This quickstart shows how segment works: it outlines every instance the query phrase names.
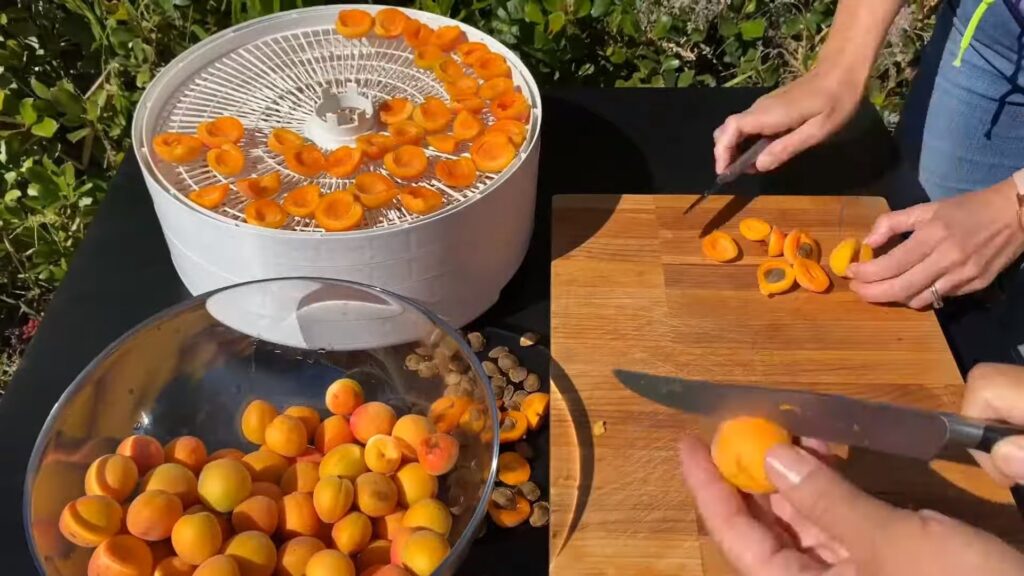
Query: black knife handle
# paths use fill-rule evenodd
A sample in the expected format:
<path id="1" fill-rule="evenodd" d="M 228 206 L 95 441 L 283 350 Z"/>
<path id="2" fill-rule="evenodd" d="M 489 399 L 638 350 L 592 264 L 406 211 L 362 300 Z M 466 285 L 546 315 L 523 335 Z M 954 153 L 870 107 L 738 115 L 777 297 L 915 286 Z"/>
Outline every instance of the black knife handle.
<path id="1" fill-rule="evenodd" d="M 1000 440 L 1007 437 L 1017 435 L 1024 435 L 1024 429 L 1018 428 L 1011 426 L 995 424 L 986 424 L 982 431 L 981 437 L 975 448 L 984 452 L 990 453 L 995 444 Z M 1017 507 L 1019 512 L 1024 516 L 1024 485 L 1020 484 L 1016 484 L 1010 488 L 1011 494 Z"/>

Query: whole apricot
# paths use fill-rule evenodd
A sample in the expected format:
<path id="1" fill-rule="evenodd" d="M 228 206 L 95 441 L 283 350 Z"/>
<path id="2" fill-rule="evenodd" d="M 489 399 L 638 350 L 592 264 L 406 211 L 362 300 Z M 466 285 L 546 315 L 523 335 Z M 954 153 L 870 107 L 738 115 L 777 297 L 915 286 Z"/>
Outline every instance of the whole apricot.
<path id="1" fill-rule="evenodd" d="M 126 517 L 126 525 L 129 533 L 143 540 L 152 541 L 158 541 L 170 537 L 174 525 L 183 514 L 183 508 L 180 500 L 172 494 L 162 490 L 149 490 L 138 495 L 129 506 Z"/>
<path id="2" fill-rule="evenodd" d="M 143 479 L 141 490 L 145 491 L 162 490 L 176 496 L 184 507 L 190 507 L 198 501 L 197 482 L 195 475 L 184 466 L 174 463 L 164 463 L 155 468 Z"/>
<path id="3" fill-rule="evenodd" d="M 237 534 L 229 540 L 224 550 L 224 554 L 234 560 L 238 567 L 240 576 L 270 576 L 275 569 L 277 558 L 277 551 L 270 537 L 262 532 L 256 531 L 246 531 Z"/>
<path id="4" fill-rule="evenodd" d="M 361 551 L 369 544 L 372 534 L 372 528 L 370 520 L 364 513 L 353 511 L 345 515 L 342 519 L 335 523 L 331 534 L 335 547 L 342 552 L 349 555 L 354 555 Z"/>
<path id="5" fill-rule="evenodd" d="M 402 522 L 405 513 L 405 509 L 400 508 L 385 516 L 372 519 L 374 535 L 377 539 L 394 540 L 396 532 L 402 528 Z"/>
<path id="6" fill-rule="evenodd" d="M 121 503 L 134 491 L 139 479 L 137 466 L 131 458 L 118 454 L 109 454 L 100 457 L 91 463 L 86 472 L 84 483 L 84 490 L 87 495 L 106 495 Z"/>
<path id="7" fill-rule="evenodd" d="M 404 527 L 416 529 L 428 529 L 446 537 L 451 529 L 452 521 L 451 513 L 445 504 L 434 498 L 426 498 L 411 505 L 406 512 L 402 521 Z"/>
<path id="8" fill-rule="evenodd" d="M 392 474 L 397 470 L 403 459 L 403 454 L 398 440 L 392 436 L 376 435 L 369 439 L 364 449 L 364 458 L 368 467 L 371 471 L 383 474 Z"/>
<path id="9" fill-rule="evenodd" d="M 407 414 L 397 420 L 390 434 L 399 441 L 404 458 L 409 461 L 417 460 L 416 448 L 420 441 L 436 431 L 433 423 L 425 416 L 413 414 Z"/>
<path id="10" fill-rule="evenodd" d="M 356 504 L 359 510 L 371 518 L 382 517 L 394 511 L 398 501 L 398 491 L 393 481 L 388 477 L 382 474 L 374 472 L 366 472 L 358 477 L 354 483 Z"/>
<path id="11" fill-rule="evenodd" d="M 397 565 L 401 565 L 403 561 L 402 558 L 402 550 L 406 541 L 416 530 L 409 528 L 403 526 L 394 531 L 393 536 L 391 539 L 392 544 L 391 551 L 391 563 Z"/>
<path id="12" fill-rule="evenodd" d="M 181 436 L 170 441 L 164 448 L 164 458 L 165 462 L 181 464 L 187 468 L 195 474 L 198 474 L 207 461 L 207 451 L 205 445 L 199 438 L 192 436 Z"/>
<path id="13" fill-rule="evenodd" d="M 283 414 L 274 418 L 267 427 L 265 431 L 265 446 L 270 450 L 283 456 L 291 458 L 298 456 L 304 452 L 307 445 L 306 429 L 302 421 L 293 416 Z"/>
<path id="14" fill-rule="evenodd" d="M 453 468 L 457 461 L 459 453 L 459 446 L 458 441 L 450 435 L 442 432 L 438 432 L 430 435 L 423 439 L 417 447 L 418 460 L 425 470 L 430 474 L 437 476 L 445 474 Z"/>
<path id="15" fill-rule="evenodd" d="M 317 538 L 305 536 L 300 536 L 287 541 L 281 545 L 278 551 L 278 560 L 276 576 L 302 576 L 307 573 L 306 568 L 311 557 L 316 553 L 325 549 L 325 544 Z"/>
<path id="16" fill-rule="evenodd" d="M 210 513 L 216 520 L 220 530 L 222 542 L 224 542 L 232 536 L 234 532 L 231 525 L 230 518 L 228 515 L 219 513 L 213 510 L 208 508 L 202 504 L 197 504 L 188 508 L 184 511 L 184 515 L 203 513 Z"/>
<path id="17" fill-rule="evenodd" d="M 245 453 L 235 448 L 222 448 L 209 455 L 207 462 L 222 459 L 241 460 L 245 457 Z"/>
<path id="18" fill-rule="evenodd" d="M 322 421 L 315 432 L 314 437 L 314 445 L 322 454 L 326 454 L 335 447 L 343 444 L 355 442 L 355 438 L 350 429 L 348 418 L 342 415 L 334 415 Z"/>
<path id="19" fill-rule="evenodd" d="M 246 455 L 242 460 L 249 472 L 253 481 L 258 482 L 267 482 L 278 485 L 285 471 L 290 465 L 289 461 L 281 455 L 269 450 L 257 450 Z"/>
<path id="20" fill-rule="evenodd" d="M 351 559 L 345 554 L 337 550 L 329 549 L 325 549 L 314 554 L 310 558 L 306 566 L 306 576 L 355 576 L 355 568 Z"/>
<path id="21" fill-rule="evenodd" d="M 390 562 L 391 541 L 379 539 L 370 542 L 364 550 L 357 555 L 355 563 L 357 569 L 361 572 L 372 566 L 386 564 Z"/>
<path id="22" fill-rule="evenodd" d="M 347 416 L 353 414 L 356 409 L 364 403 L 364 393 L 362 387 L 357 381 L 347 378 L 343 378 L 333 382 L 328 388 L 325 395 L 325 402 L 328 409 L 332 414 Z"/>
<path id="23" fill-rule="evenodd" d="M 403 544 L 401 554 L 402 564 L 416 576 L 430 576 L 434 571 L 444 560 L 450 551 L 450 547 L 446 538 L 439 534 L 430 530 L 419 530 L 409 535 Z"/>
<path id="24" fill-rule="evenodd" d="M 348 443 L 338 446 L 326 453 L 319 466 L 319 474 L 321 478 L 328 476 L 336 476 L 354 481 L 359 475 L 367 471 L 363 447 L 357 444 Z"/>
<path id="25" fill-rule="evenodd" d="M 116 453 L 130 458 L 135 462 L 138 475 L 144 475 L 150 470 L 164 462 L 164 451 L 161 445 L 155 438 L 145 435 L 133 435 L 125 438 L 117 447 Z"/>
<path id="26" fill-rule="evenodd" d="M 253 481 L 252 488 L 250 496 L 260 495 L 265 496 L 276 502 L 280 500 L 283 497 L 284 493 L 278 484 L 264 481 L 260 482 Z"/>
<path id="27" fill-rule="evenodd" d="M 171 542 L 178 557 L 193 565 L 199 565 L 207 559 L 216 555 L 220 549 L 223 537 L 217 519 L 209 511 L 181 516 L 175 524 L 171 533 Z"/>
<path id="28" fill-rule="evenodd" d="M 301 462 L 306 462 L 315 464 L 318 466 L 322 460 L 323 454 L 313 446 L 307 446 L 304 452 L 294 459 L 296 463 Z"/>
<path id="29" fill-rule="evenodd" d="M 354 488 L 351 482 L 347 479 L 334 476 L 325 476 L 318 481 L 313 492 L 313 500 L 315 511 L 322 522 L 333 524 L 342 518 L 349 510 L 354 498 Z"/>
<path id="30" fill-rule="evenodd" d="M 427 472 L 423 465 L 417 462 L 410 462 L 401 466 L 393 478 L 398 491 L 398 501 L 404 508 L 422 499 L 436 497 L 438 490 L 438 482 L 437 477 Z"/>
<path id="31" fill-rule="evenodd" d="M 177 556 L 169 556 L 157 562 L 152 576 L 192 576 L 197 567 L 189 563 Z"/>
<path id="32" fill-rule="evenodd" d="M 88 563 L 87 576 L 149 576 L 153 570 L 153 558 L 149 547 L 143 540 L 131 535 L 116 535 L 102 542 L 93 552 Z"/>
<path id="33" fill-rule="evenodd" d="M 61 534 L 71 542 L 79 546 L 92 548 L 97 546 L 110 537 L 116 534 L 121 530 L 123 513 L 120 505 L 111 497 L 104 495 L 86 495 L 78 498 L 67 504 L 62 511 L 59 518 L 58 525 Z"/>
<path id="34" fill-rule="evenodd" d="M 290 494 L 286 494 L 278 504 L 279 510 L 277 531 L 280 536 L 286 539 L 298 536 L 316 536 L 320 529 L 320 520 L 315 509 L 312 495 L 304 492 L 295 492 Z"/>
<path id="35" fill-rule="evenodd" d="M 265 431 L 270 422 L 278 415 L 277 409 L 270 403 L 261 399 L 257 399 L 249 403 L 242 414 L 241 421 L 241 428 L 243 436 L 250 442 L 256 444 L 263 444 L 265 439 Z"/>
<path id="36" fill-rule="evenodd" d="M 384 565 L 377 565 L 366 568 L 359 576 L 410 576 L 409 572 L 400 566 L 395 564 L 388 564 Z"/>
<path id="37" fill-rule="evenodd" d="M 381 402 L 369 402 L 359 406 L 352 414 L 349 421 L 352 433 L 360 443 L 366 444 L 371 437 L 379 434 L 390 435 L 397 420 L 394 410 L 389 406 Z"/>
<path id="38" fill-rule="evenodd" d="M 279 519 L 279 505 L 277 501 L 267 496 L 261 495 L 255 495 L 249 497 L 234 509 L 231 516 L 231 524 L 236 532 L 242 532 L 255 530 L 271 535 L 276 531 Z"/>
<path id="39" fill-rule="evenodd" d="M 775 488 L 768 478 L 765 468 L 765 457 L 768 450 L 774 446 L 792 441 L 790 434 L 778 424 L 762 418 L 744 416 L 723 421 L 718 426 L 711 444 L 712 459 L 722 476 L 740 490 L 754 494 L 764 494 L 774 492 Z"/>
<path id="40" fill-rule="evenodd" d="M 313 442 L 316 431 L 320 424 L 321 420 L 319 412 L 315 408 L 308 406 L 290 406 L 284 412 L 284 414 L 292 416 L 300 420 L 303 424 L 307 432 L 307 444 Z"/>
<path id="41" fill-rule="evenodd" d="M 192 576 L 242 576 L 239 567 L 236 561 L 227 555 L 222 554 L 211 557 L 198 566 Z"/>
<path id="42" fill-rule="evenodd" d="M 203 467 L 198 479 L 198 494 L 204 505 L 218 512 L 228 513 L 251 494 L 252 480 L 249 472 L 243 464 L 239 461 L 228 459 L 221 459 L 209 463 Z"/>
<path id="43" fill-rule="evenodd" d="M 286 470 L 282 477 L 281 486 L 283 493 L 288 494 L 294 492 L 303 492 L 312 493 L 319 478 L 319 464 L 306 461 L 301 461 L 295 463 Z"/>

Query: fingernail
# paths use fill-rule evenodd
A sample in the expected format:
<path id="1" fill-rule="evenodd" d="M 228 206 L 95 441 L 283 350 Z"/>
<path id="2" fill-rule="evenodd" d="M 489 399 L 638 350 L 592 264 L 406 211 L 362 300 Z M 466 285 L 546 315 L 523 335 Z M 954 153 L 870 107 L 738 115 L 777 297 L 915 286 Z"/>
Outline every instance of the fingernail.
<path id="1" fill-rule="evenodd" d="M 816 459 L 805 451 L 795 446 L 787 444 L 781 444 L 769 449 L 765 461 L 767 474 L 774 485 L 780 489 L 787 488 L 799 484 L 819 463 Z"/>
<path id="2" fill-rule="evenodd" d="M 998 470 L 1019 483 L 1024 481 L 1024 436 L 1011 436 L 996 443 L 991 451 L 991 455 Z"/>

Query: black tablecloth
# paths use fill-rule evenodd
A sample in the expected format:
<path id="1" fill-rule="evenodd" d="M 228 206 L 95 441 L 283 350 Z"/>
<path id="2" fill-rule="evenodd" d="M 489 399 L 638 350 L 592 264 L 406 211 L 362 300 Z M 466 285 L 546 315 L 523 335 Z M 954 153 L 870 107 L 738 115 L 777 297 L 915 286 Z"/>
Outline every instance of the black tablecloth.
<path id="1" fill-rule="evenodd" d="M 0 406 L 0 573 L 18 575 L 34 573 L 23 524 L 22 497 L 25 467 L 37 435 L 53 405 L 79 372 L 115 338 L 156 312 L 190 297 L 175 274 L 137 162 L 131 157 L 125 161 L 74 260 Z M 763 91 L 754 89 L 614 90 L 569 89 L 549 91 L 544 96 L 536 228 L 527 259 L 496 305 L 478 323 L 510 330 L 531 329 L 546 333 L 549 322 L 550 207 L 552 195 L 564 193 L 675 193 L 700 191 L 713 181 L 711 132 L 728 114 L 747 108 Z M 740 180 L 731 191 L 740 193 L 817 194 L 878 193 L 875 184 L 894 163 L 895 150 L 877 114 L 866 103 L 848 129 L 828 144 L 808 152 L 776 173 Z M 547 565 L 547 545 L 544 530 L 524 530 L 484 539 L 473 550 L 463 572 L 479 575 L 544 573 Z M 892 204 L 906 204 L 906 198 L 894 198 Z"/>

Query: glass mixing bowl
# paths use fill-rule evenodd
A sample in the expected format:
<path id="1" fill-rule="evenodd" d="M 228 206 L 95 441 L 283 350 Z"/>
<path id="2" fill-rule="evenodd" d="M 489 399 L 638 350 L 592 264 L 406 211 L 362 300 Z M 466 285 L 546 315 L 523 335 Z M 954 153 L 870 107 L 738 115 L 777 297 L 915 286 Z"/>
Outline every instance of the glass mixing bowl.
<path id="1" fill-rule="evenodd" d="M 498 413 L 492 390 L 478 360 L 458 332 L 428 310 L 404 298 L 373 287 L 336 280 L 295 278 L 266 280 L 232 286 L 203 295 L 154 316 L 113 343 L 83 371 L 55 405 L 38 438 L 26 471 L 24 519 L 37 564 L 43 575 L 84 576 L 91 550 L 72 545 L 58 531 L 58 518 L 65 504 L 83 494 L 85 470 L 96 457 L 114 452 L 121 439 L 132 434 L 148 434 L 163 442 L 180 435 L 198 435 L 211 451 L 230 447 L 249 452 L 258 448 L 241 437 L 240 416 L 250 399 L 267 399 L 280 409 L 292 405 L 314 405 L 325 417 L 324 397 L 327 386 L 339 377 L 352 377 L 362 384 L 367 400 L 385 401 L 399 414 L 426 414 L 431 403 L 444 395 L 468 396 L 485 408 L 483 433 L 452 432 L 461 443 L 456 469 L 440 478 L 438 497 L 452 509 L 451 553 L 434 574 L 452 575 L 481 528 L 495 477 L 498 448 Z M 406 368 L 409 354 L 433 359 L 437 374 L 421 373 Z M 450 372 L 463 373 L 456 385 Z"/>

